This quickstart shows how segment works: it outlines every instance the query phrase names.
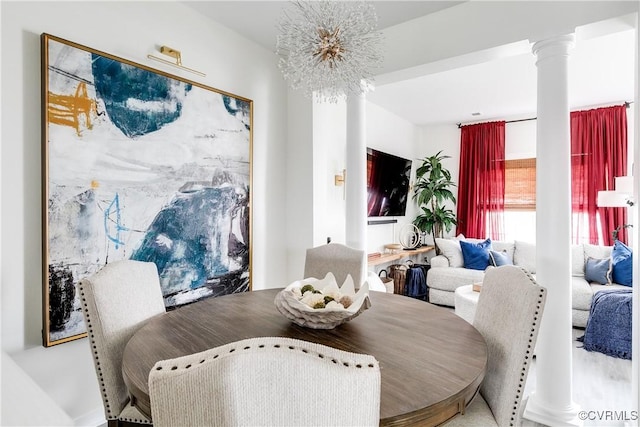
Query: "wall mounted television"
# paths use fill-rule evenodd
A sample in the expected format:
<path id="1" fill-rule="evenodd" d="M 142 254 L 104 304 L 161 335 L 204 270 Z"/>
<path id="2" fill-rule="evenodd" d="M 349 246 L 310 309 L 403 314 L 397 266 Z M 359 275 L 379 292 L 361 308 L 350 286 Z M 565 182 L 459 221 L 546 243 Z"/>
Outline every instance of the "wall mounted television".
<path id="1" fill-rule="evenodd" d="M 368 198 L 367 205 L 368 217 L 400 216 L 404 216 L 408 197 L 410 176 L 412 164 L 411 160 L 400 157 L 367 147 L 367 190 Z"/>

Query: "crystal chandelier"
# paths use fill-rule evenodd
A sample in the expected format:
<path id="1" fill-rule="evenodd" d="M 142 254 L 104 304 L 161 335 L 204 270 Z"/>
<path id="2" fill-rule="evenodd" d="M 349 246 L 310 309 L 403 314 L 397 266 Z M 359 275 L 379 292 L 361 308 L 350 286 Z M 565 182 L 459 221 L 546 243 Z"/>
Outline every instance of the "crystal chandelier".
<path id="1" fill-rule="evenodd" d="M 380 66 L 382 58 L 379 48 L 381 44 L 381 35 L 377 30 L 377 17 L 373 5 L 358 1 L 323 1 L 297 1 L 292 4 L 292 10 L 285 11 L 278 27 L 280 34 L 277 39 L 276 53 L 281 56 L 279 65 L 284 77 L 293 89 L 300 89 L 310 98 L 315 91 L 320 101 L 336 102 L 343 95 L 363 93 L 365 87 L 371 84 L 373 70 Z"/>

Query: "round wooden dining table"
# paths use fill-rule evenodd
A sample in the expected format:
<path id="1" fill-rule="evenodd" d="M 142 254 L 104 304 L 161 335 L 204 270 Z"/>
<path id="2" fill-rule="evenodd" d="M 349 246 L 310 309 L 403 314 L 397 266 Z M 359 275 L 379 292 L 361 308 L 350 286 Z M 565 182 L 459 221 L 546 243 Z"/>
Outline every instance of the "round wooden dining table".
<path id="1" fill-rule="evenodd" d="M 379 361 L 381 373 L 380 425 L 389 426 L 418 425 L 438 425 L 463 411 L 476 394 L 484 377 L 487 363 L 487 346 L 481 334 L 471 325 L 451 311 L 426 302 L 395 294 L 370 292 L 371 307 L 350 321 L 330 330 L 311 329 L 296 325 L 279 313 L 274 304 L 274 299 L 280 288 L 241 293 L 206 299 L 165 313 L 153 318 L 134 334 L 125 347 L 123 356 L 122 373 L 133 404 L 144 414 L 151 417 L 148 381 L 149 372 L 157 361 L 195 353 L 243 339 L 255 337 L 287 337 L 319 343 L 346 351 L 373 355 Z"/>

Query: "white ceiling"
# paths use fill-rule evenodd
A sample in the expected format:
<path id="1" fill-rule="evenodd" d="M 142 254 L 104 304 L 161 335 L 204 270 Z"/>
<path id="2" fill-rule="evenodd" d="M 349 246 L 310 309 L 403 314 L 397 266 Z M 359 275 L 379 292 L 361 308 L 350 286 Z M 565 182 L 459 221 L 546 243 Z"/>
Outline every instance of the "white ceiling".
<path id="1" fill-rule="evenodd" d="M 374 92 L 367 94 L 368 100 L 418 125 L 445 123 L 468 123 L 512 118 L 535 117 L 537 78 L 534 54 L 527 53 L 394 83 L 376 87 Z M 575 110 L 630 101 L 634 99 L 634 29 L 585 40 L 578 39 L 569 57 L 569 99 L 571 110 Z"/>
<path id="2" fill-rule="evenodd" d="M 212 19 L 270 50 L 275 51 L 277 32 L 277 25 L 284 11 L 291 8 L 291 1 L 274 1 L 270 0 L 254 1 L 234 0 L 236 1 L 184 1 L 183 3 Z M 378 28 L 382 29 L 462 3 L 464 1 L 432 1 L 374 0 L 374 4 L 378 18 Z"/>
<path id="3" fill-rule="evenodd" d="M 367 94 L 368 100 L 417 125 L 464 123 L 534 116 L 536 109 L 536 77 L 535 56 L 527 49 L 527 53 L 431 74 L 405 81 L 378 85 L 374 92 Z M 576 45 L 570 56 L 570 105 L 572 110 L 634 100 L 634 29 L 594 37 L 577 37 Z M 184 4 L 270 50 L 275 51 L 277 24 L 289 2 L 285 1 L 189 1 Z M 379 21 L 379 30 L 462 3 L 451 1 L 394 1 L 374 1 Z"/>

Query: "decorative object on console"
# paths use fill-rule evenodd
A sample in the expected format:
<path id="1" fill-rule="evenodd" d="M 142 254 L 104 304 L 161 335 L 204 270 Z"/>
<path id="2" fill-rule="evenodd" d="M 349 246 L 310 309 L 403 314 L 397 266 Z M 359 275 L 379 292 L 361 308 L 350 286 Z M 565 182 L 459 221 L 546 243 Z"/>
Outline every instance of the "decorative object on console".
<path id="1" fill-rule="evenodd" d="M 394 253 L 401 250 L 402 249 L 402 245 L 397 243 L 389 243 L 391 244 L 386 244 L 384 245 L 385 249 L 392 253 Z"/>
<path id="2" fill-rule="evenodd" d="M 420 230 L 433 235 L 437 254 L 440 250 L 436 239 L 444 236 L 444 230 L 449 231 L 457 224 L 455 213 L 450 209 L 445 207 L 444 203 L 449 200 L 455 204 L 456 200 L 450 189 L 456 185 L 452 180 L 450 171 L 443 167 L 442 160 L 451 157 L 443 155 L 441 151 L 434 155 L 423 159 L 421 164 L 416 171 L 416 180 L 413 197 L 422 213 L 417 216 L 413 222 Z"/>
<path id="3" fill-rule="evenodd" d="M 83 337 L 86 331 L 75 286 L 79 281 L 111 262 L 123 259 L 153 262 L 157 265 L 165 306 L 174 307 L 207 297 L 246 291 L 251 289 L 250 252 L 250 217 L 252 122 L 252 101 L 43 33 L 42 38 L 42 60 L 43 130 L 42 134 L 43 278 L 43 343 L 48 346 Z"/>
<path id="4" fill-rule="evenodd" d="M 413 224 L 409 223 L 402 226 L 399 232 L 399 239 L 400 243 L 404 249 L 414 249 L 421 245 L 420 230 Z"/>
<path id="5" fill-rule="evenodd" d="M 301 89 L 308 98 L 315 93 L 321 101 L 335 102 L 345 94 L 362 94 L 369 85 L 375 70 L 383 60 L 380 51 L 381 33 L 377 31 L 377 17 L 374 6 L 363 1 L 343 2 L 321 0 L 323 1 L 295 1 L 290 11 L 285 11 L 278 27 L 280 33 L 277 38 L 276 53 L 281 56 L 278 65 L 284 76 L 294 90 Z"/>
<path id="6" fill-rule="evenodd" d="M 160 46 L 160 53 L 166 55 L 175 59 L 175 63 L 159 57 L 150 54 L 146 56 L 149 57 L 148 58 L 159 62 L 173 66 L 181 69 L 201 76 L 206 78 L 206 74 L 196 70 L 186 67 L 182 65 L 181 56 L 181 52 L 175 49 L 171 48 L 167 46 Z"/>
<path id="7" fill-rule="evenodd" d="M 368 282 L 364 282 L 356 294 L 352 276 L 348 275 L 342 286 L 338 287 L 335 276 L 330 272 L 323 279 L 309 278 L 294 282 L 278 293 L 274 302 L 279 312 L 287 318 L 300 326 L 316 329 L 332 329 L 356 317 L 371 306 L 368 294 Z"/>

